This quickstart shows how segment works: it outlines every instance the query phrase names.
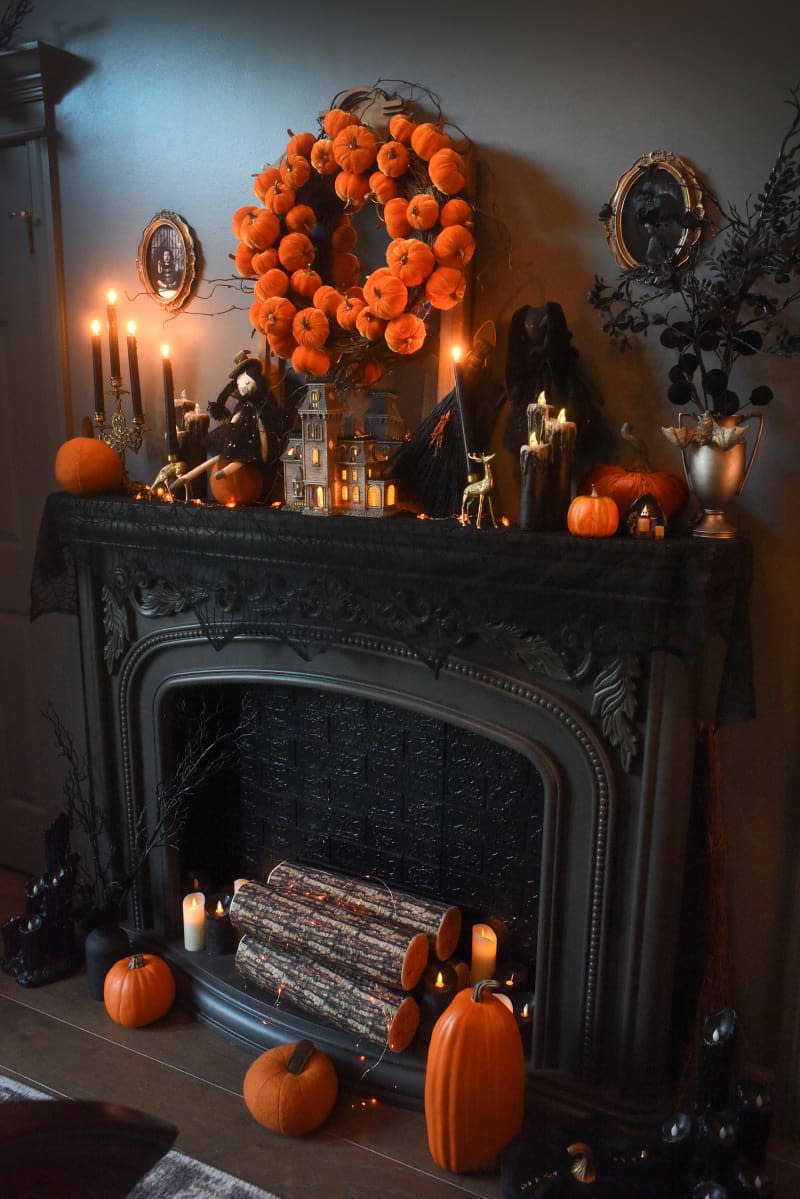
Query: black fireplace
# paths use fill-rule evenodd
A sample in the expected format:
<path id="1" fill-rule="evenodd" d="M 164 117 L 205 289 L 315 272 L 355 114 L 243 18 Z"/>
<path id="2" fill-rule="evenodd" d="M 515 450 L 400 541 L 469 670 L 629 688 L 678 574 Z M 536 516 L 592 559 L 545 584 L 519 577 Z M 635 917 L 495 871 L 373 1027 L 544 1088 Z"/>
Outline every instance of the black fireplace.
<path id="1" fill-rule="evenodd" d="M 504 919 L 535 974 L 535 1011 L 529 1077 L 530 1089 L 553 1106 L 643 1113 L 665 1100 L 674 1082 L 676 1011 L 691 1002 L 679 981 L 687 937 L 681 919 L 698 708 L 713 699 L 715 721 L 748 717 L 752 706 L 747 638 L 748 545 L 744 542 L 585 540 L 563 534 L 465 528 L 451 521 L 314 519 L 283 512 L 54 495 L 44 513 L 34 578 L 34 613 L 56 609 L 79 614 L 92 785 L 124 846 L 143 807 L 150 820 L 156 791 L 180 744 L 179 710 L 215 695 L 234 712 L 249 711 L 250 740 L 241 747 L 239 774 L 197 805 L 181 852 L 160 854 L 132 898 L 130 922 L 164 948 L 179 969 L 184 1000 L 202 1018 L 258 1048 L 312 1032 L 345 1074 L 414 1104 L 422 1094 L 424 1051 L 367 1059 L 336 1030 L 317 1027 L 237 977 L 232 964 L 182 953 L 179 941 L 182 879 L 222 821 L 222 857 L 199 862 L 208 871 L 261 873 L 281 857 L 382 876 L 398 886 Z"/>

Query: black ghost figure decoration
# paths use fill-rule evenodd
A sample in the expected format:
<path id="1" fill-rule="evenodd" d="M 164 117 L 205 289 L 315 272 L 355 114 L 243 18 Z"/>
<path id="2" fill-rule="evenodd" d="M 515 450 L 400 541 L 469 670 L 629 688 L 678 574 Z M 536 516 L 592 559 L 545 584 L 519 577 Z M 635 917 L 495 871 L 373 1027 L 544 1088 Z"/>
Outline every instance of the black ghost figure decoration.
<path id="1" fill-rule="evenodd" d="M 601 461 L 611 453 L 613 444 L 603 411 L 602 399 L 583 373 L 562 308 L 556 301 L 539 306 L 523 306 L 516 310 L 510 322 L 505 379 L 510 406 L 502 442 L 518 461 L 520 447 L 528 441 L 527 409 L 544 391 L 548 403 L 558 410 L 566 408 L 567 418 L 578 423 L 577 450 L 582 457 Z"/>

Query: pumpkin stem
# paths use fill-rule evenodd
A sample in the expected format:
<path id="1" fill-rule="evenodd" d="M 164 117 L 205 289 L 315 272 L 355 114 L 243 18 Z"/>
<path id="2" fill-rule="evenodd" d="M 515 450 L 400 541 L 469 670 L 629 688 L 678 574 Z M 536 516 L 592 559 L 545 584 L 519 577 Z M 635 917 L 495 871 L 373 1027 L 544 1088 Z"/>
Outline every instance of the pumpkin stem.
<path id="1" fill-rule="evenodd" d="M 286 1064 L 286 1068 L 289 1073 L 298 1075 L 302 1073 L 316 1049 L 315 1045 L 309 1039 L 304 1039 L 298 1042 Z"/>
<path id="2" fill-rule="evenodd" d="M 127 970 L 135 970 L 143 968 L 146 964 L 143 954 L 139 953 L 134 953 L 128 958 L 127 965 Z"/>
<path id="3" fill-rule="evenodd" d="M 631 444 L 635 451 L 637 456 L 634 468 L 647 473 L 652 473 L 652 468 L 649 457 L 649 453 L 647 445 L 643 439 L 636 434 L 634 429 L 630 423 L 626 421 L 623 424 L 620 431 L 623 438 Z"/>
<path id="4" fill-rule="evenodd" d="M 495 979 L 484 979 L 479 981 L 472 987 L 472 997 L 473 1001 L 478 1002 L 482 1001 L 484 991 L 491 990 L 498 990 L 500 985 Z"/>

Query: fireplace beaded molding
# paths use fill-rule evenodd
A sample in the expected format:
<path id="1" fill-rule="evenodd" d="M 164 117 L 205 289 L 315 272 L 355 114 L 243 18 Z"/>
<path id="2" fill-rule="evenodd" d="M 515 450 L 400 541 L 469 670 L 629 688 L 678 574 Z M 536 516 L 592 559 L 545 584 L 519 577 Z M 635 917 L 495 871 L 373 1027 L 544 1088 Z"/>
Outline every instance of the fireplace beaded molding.
<path id="1" fill-rule="evenodd" d="M 541 779 L 542 803 L 534 1029 L 529 1084 L 546 1102 L 575 1108 L 641 1112 L 664 1100 L 674 1080 L 675 1011 L 679 1002 L 682 885 L 691 805 L 698 691 L 715 700 L 717 724 L 753 715 L 747 603 L 751 563 L 745 540 L 706 544 L 690 538 L 589 540 L 562 534 L 464 528 L 455 522 L 310 520 L 295 513 L 50 495 L 42 519 L 32 590 L 32 616 L 54 610 L 78 613 L 91 785 L 124 847 L 143 803 L 150 817 L 156 788 L 173 755 L 172 701 L 182 690 L 220 685 L 311 689 L 345 703 L 357 698 L 418 713 L 488 739 L 529 759 Z M 182 993 L 201 1018 L 257 1046 L 313 1033 L 348 1077 L 359 1077 L 352 1044 L 290 1012 L 283 1013 L 228 972 L 209 973 L 189 954 L 180 964 Z M 136 928 L 170 942 L 178 927 L 181 887 L 173 855 L 163 854 L 134 894 L 130 916 Z M 407 1054 L 385 1056 L 370 1072 L 370 1086 L 414 1103 L 421 1099 L 421 1064 Z"/>

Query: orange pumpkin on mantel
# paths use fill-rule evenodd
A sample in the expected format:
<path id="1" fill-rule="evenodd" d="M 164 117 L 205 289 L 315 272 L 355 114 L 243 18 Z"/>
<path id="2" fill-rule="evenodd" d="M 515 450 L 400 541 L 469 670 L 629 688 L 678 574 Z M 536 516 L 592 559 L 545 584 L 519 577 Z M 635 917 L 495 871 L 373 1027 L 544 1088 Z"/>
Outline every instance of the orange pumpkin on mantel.
<path id="1" fill-rule="evenodd" d="M 588 495 L 594 485 L 598 494 L 613 499 L 617 507 L 620 518 L 624 519 L 633 503 L 642 496 L 649 493 L 658 501 L 666 519 L 676 515 L 683 507 L 688 497 L 688 486 L 683 478 L 671 472 L 651 469 L 646 443 L 635 434 L 631 425 L 627 421 L 621 428 L 621 436 L 632 445 L 637 453 L 633 467 L 627 468 L 618 465 L 602 464 L 589 471 L 578 486 L 578 494 Z"/>
<path id="2" fill-rule="evenodd" d="M 613 536 L 617 531 L 620 517 L 615 501 L 609 497 L 599 495 L 594 485 L 589 495 L 578 495 L 570 503 L 567 514 L 567 528 L 571 534 L 581 537 L 601 538 Z"/>

